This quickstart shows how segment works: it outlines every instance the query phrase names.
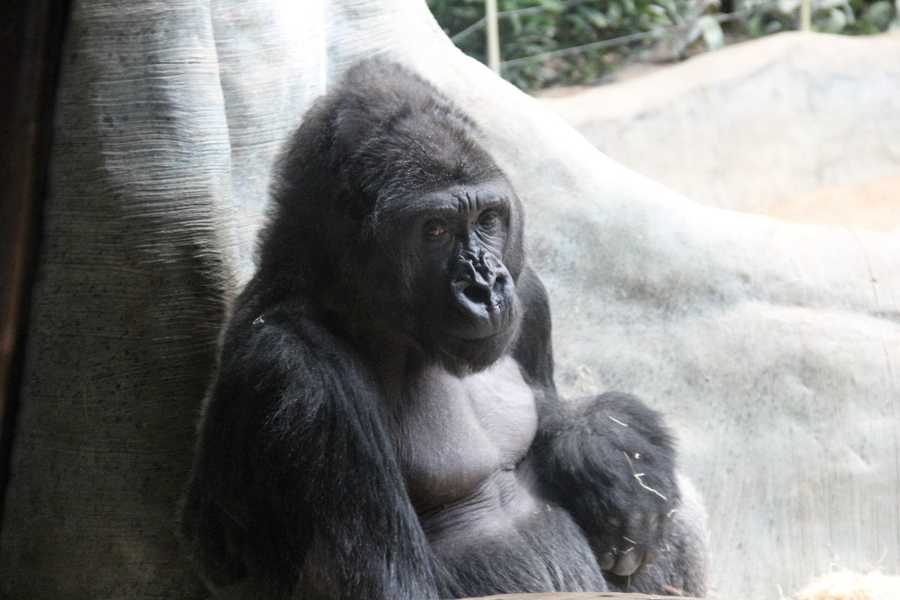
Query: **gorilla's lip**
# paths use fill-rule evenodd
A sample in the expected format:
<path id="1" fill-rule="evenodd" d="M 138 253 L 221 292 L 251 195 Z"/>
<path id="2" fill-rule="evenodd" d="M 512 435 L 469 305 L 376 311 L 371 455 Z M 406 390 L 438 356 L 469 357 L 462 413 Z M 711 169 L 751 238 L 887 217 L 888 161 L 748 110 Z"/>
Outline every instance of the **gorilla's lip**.
<path id="1" fill-rule="evenodd" d="M 456 318 L 443 327 L 443 333 L 453 339 L 465 342 L 485 342 L 503 335 L 509 328 L 512 316 L 506 313 L 505 304 L 489 307 L 481 314 L 474 314 L 457 304 L 453 308 Z M 479 334 L 478 329 L 488 330 L 487 334 Z"/>

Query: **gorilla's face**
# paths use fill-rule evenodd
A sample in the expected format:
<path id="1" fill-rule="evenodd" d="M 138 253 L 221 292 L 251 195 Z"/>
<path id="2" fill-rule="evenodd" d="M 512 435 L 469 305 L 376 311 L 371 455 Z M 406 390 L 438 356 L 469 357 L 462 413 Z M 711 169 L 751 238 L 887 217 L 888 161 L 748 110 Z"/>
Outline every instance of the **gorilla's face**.
<path id="1" fill-rule="evenodd" d="M 405 280 L 399 287 L 407 297 L 403 303 L 412 314 L 404 320 L 421 347 L 454 371 L 483 369 L 501 357 L 514 341 L 520 321 L 520 309 L 514 281 L 520 267 L 506 265 L 514 243 L 518 203 L 508 183 L 502 177 L 471 185 L 462 184 L 386 203 L 381 217 L 390 224 L 392 243 L 382 246 L 383 251 L 394 255 L 380 257 L 394 262 L 393 268 Z"/>

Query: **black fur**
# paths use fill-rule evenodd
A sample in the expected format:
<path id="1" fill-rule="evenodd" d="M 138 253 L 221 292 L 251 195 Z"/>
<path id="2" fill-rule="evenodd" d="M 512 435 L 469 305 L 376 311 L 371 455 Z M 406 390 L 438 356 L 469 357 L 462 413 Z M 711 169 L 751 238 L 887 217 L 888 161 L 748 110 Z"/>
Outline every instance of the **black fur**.
<path id="1" fill-rule="evenodd" d="M 478 143 L 475 125 L 429 84 L 396 65 L 372 59 L 352 68 L 343 83 L 313 106 L 280 162 L 271 217 L 260 238 L 259 270 L 238 299 L 223 340 L 219 369 L 205 408 L 193 471 L 182 508 L 182 536 L 205 581 L 220 597 L 332 599 L 422 599 L 520 591 L 583 591 L 628 585 L 612 572 L 633 573 L 632 588 L 663 593 L 670 584 L 702 594 L 702 573 L 683 573 L 702 550 L 672 537 L 671 517 L 679 505 L 673 443 L 659 415 L 632 397 L 615 393 L 569 405 L 559 402 L 554 384 L 549 304 L 542 283 L 524 260 L 521 207 L 500 170 Z M 458 382 L 481 394 L 491 388 L 471 377 L 494 368 L 520 399 L 533 397 L 537 432 L 515 463 L 481 478 L 477 452 L 459 469 L 461 481 L 481 481 L 471 492 L 480 503 L 466 509 L 467 491 L 452 505 L 442 504 L 441 493 L 418 490 L 409 473 L 417 455 L 433 449 L 412 446 L 417 434 L 404 424 L 417 389 L 453 388 Z M 433 228 L 436 259 L 418 249 L 423 242 L 409 220 L 435 203 L 430 193 L 471 211 L 472 231 L 442 247 L 441 223 Z M 517 430 L 465 418 L 447 425 L 494 436 L 484 452 L 493 451 Z M 539 510 L 504 529 L 504 492 Z M 474 545 L 481 510 L 501 532 Z M 502 366 L 510 355 L 517 363 L 528 394 Z M 457 300 L 447 300 L 448 280 L 462 286 Z M 508 418 L 529 422 L 528 402 Z M 484 506 L 488 488 L 499 490 L 497 505 Z M 489 286 L 475 289 L 478 272 L 492 280 Z M 486 207 L 492 197 L 503 199 L 495 215 Z M 641 564 L 658 557 L 667 548 L 655 571 Z M 460 305 L 473 306 L 471 314 L 460 316 Z M 447 399 L 466 401 L 450 390 Z"/>

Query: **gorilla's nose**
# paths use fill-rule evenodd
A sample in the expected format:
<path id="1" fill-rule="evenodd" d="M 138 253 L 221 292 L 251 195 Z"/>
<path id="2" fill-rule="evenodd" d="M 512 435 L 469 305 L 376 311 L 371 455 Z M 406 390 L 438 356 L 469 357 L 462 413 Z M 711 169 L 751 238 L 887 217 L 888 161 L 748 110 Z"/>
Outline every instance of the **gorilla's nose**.
<path id="1" fill-rule="evenodd" d="M 503 327 L 505 320 L 504 315 L 509 306 L 510 276 L 502 262 L 483 252 L 478 255 L 467 253 L 459 258 L 453 271 L 451 282 L 451 293 L 456 306 L 465 318 L 464 330 L 469 334 L 465 337 L 483 337 L 497 332 Z"/>
<path id="2" fill-rule="evenodd" d="M 485 305 L 489 310 L 493 305 L 494 286 L 497 282 L 498 272 L 488 264 L 483 255 L 476 260 L 469 259 L 462 261 L 460 272 L 462 276 L 454 282 L 461 290 L 467 299 L 475 303 Z"/>

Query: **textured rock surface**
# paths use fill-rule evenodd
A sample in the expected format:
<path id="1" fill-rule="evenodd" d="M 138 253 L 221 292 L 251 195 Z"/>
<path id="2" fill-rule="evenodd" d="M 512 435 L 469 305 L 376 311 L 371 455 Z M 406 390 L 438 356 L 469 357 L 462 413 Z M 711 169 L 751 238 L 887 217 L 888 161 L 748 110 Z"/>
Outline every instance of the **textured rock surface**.
<path id="1" fill-rule="evenodd" d="M 697 205 L 609 160 L 552 114 L 452 48 L 433 23 L 423 2 L 351 0 L 305 4 L 302 11 L 291 1 L 137 4 L 75 2 L 63 73 L 45 238 L 35 296 L 26 379 L 0 547 L 0 597 L 36 599 L 193 597 L 197 590 L 176 552 L 170 518 L 190 461 L 191 426 L 212 364 L 212 350 L 226 300 L 250 269 L 252 238 L 264 208 L 269 161 L 288 130 L 326 85 L 360 57 L 382 52 L 412 66 L 444 89 L 482 124 L 488 144 L 524 198 L 532 259 L 551 290 L 560 387 L 571 395 L 613 388 L 636 392 L 669 414 L 681 440 L 685 469 L 706 495 L 710 509 L 716 586 L 724 596 L 755 600 L 798 587 L 838 558 L 849 567 L 880 561 L 886 572 L 900 568 L 900 423 L 900 237 L 797 225 Z"/>
<path id="2" fill-rule="evenodd" d="M 541 100 L 610 157 L 704 204 L 767 213 L 795 220 L 805 218 L 820 222 L 890 229 L 900 226 L 900 34 L 860 37 L 789 33 L 735 45 L 641 77 L 560 97 Z"/>

